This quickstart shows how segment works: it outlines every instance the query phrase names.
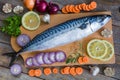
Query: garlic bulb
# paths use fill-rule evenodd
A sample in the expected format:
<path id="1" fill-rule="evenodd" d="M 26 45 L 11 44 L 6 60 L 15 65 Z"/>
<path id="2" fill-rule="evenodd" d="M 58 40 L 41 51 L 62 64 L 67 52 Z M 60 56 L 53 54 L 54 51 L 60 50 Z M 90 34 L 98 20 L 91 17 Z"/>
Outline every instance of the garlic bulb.
<path id="1" fill-rule="evenodd" d="M 12 5 L 8 3 L 5 4 L 5 6 L 4 4 L 2 9 L 4 13 L 8 13 L 12 12 Z"/>
<path id="2" fill-rule="evenodd" d="M 14 7 L 13 12 L 17 14 L 19 14 L 23 12 L 24 8 L 23 7 L 18 5 L 19 6 Z"/>
<path id="3" fill-rule="evenodd" d="M 104 74 L 107 76 L 114 76 L 115 74 L 115 70 L 112 68 L 108 67 L 104 70 Z"/>
<path id="4" fill-rule="evenodd" d="M 111 36 L 113 32 L 112 31 L 108 29 L 103 29 L 105 30 L 101 31 L 101 35 L 106 38 L 112 37 Z"/>
<path id="5" fill-rule="evenodd" d="M 50 15 L 49 14 L 45 14 L 42 18 L 42 21 L 46 23 L 50 23 Z"/>
<path id="6" fill-rule="evenodd" d="M 90 74 L 91 72 L 93 76 L 96 76 L 100 71 L 99 67 L 95 66 L 91 67 L 89 67 L 90 69 Z"/>

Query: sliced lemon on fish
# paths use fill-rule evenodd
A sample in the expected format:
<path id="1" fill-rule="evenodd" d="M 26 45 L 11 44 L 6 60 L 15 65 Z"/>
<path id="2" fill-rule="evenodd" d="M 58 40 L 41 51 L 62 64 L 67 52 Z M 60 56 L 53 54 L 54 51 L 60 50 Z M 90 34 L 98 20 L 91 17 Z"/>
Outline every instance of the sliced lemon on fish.
<path id="1" fill-rule="evenodd" d="M 107 47 L 107 51 L 106 55 L 102 58 L 99 60 L 103 61 L 107 61 L 111 59 L 114 54 L 114 49 L 113 45 L 109 42 L 105 40 L 102 40 L 105 44 Z"/>
<path id="2" fill-rule="evenodd" d="M 107 47 L 104 42 L 98 39 L 94 39 L 90 41 L 87 46 L 87 52 L 90 57 L 96 59 L 100 59 L 104 57 L 107 53 Z"/>
<path id="3" fill-rule="evenodd" d="M 36 30 L 40 25 L 40 17 L 37 13 L 33 11 L 28 11 L 30 12 L 25 13 L 22 18 L 22 25 L 25 29 L 32 30 Z"/>

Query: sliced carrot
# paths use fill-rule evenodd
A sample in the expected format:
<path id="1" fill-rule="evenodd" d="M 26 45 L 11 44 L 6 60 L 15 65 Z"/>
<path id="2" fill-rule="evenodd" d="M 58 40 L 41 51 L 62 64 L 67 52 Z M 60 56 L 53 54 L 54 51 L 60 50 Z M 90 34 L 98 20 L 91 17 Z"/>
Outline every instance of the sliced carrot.
<path id="1" fill-rule="evenodd" d="M 82 2 L 81 7 L 84 11 L 84 7 L 87 5 L 84 3 L 83 4 Z"/>
<path id="2" fill-rule="evenodd" d="M 89 10 L 88 5 L 86 5 L 85 9 L 87 10 L 85 11 L 90 11 L 90 8 Z"/>
<path id="3" fill-rule="evenodd" d="M 64 71 L 64 69 L 62 69 L 60 70 L 61 74 L 65 74 Z"/>
<path id="4" fill-rule="evenodd" d="M 65 8 L 67 12 L 71 12 L 69 10 L 70 5 L 66 5 Z"/>
<path id="5" fill-rule="evenodd" d="M 51 73 L 51 69 L 49 68 L 45 68 L 44 71 L 45 76 L 46 75 L 50 75 Z"/>
<path id="6" fill-rule="evenodd" d="M 81 4 L 77 5 L 79 6 L 79 10 L 82 10 Z"/>
<path id="7" fill-rule="evenodd" d="M 70 68 L 70 74 L 74 76 L 76 75 L 75 67 L 71 67 L 73 68 Z"/>
<path id="8" fill-rule="evenodd" d="M 31 69 L 32 70 L 29 70 L 28 74 L 30 74 L 28 75 L 32 77 L 35 76 L 35 70 Z"/>
<path id="9" fill-rule="evenodd" d="M 63 7 L 62 10 L 62 12 L 66 14 L 67 13 L 69 12 L 67 12 L 65 7 Z"/>
<path id="10" fill-rule="evenodd" d="M 73 12 L 74 5 L 70 5 L 69 7 L 69 11 L 72 12 Z"/>
<path id="11" fill-rule="evenodd" d="M 75 70 L 78 75 L 81 75 L 83 73 L 83 69 L 81 67 L 77 67 Z"/>
<path id="12" fill-rule="evenodd" d="M 94 10 L 93 9 L 91 5 L 88 5 L 88 9 L 90 10 Z"/>
<path id="13" fill-rule="evenodd" d="M 85 63 L 89 62 L 89 60 L 87 56 L 84 56 L 82 59 L 83 62 Z"/>
<path id="14" fill-rule="evenodd" d="M 92 7 L 93 8 L 95 9 L 97 7 L 97 3 L 94 1 L 93 0 L 90 4 Z"/>
<path id="15" fill-rule="evenodd" d="M 74 7 L 73 12 L 76 13 L 80 13 L 80 10 L 76 10 Z"/>
<path id="16" fill-rule="evenodd" d="M 79 57 L 78 59 L 78 63 L 81 64 L 83 64 L 83 59 L 82 61 L 83 57 Z"/>
<path id="17" fill-rule="evenodd" d="M 86 10 L 86 5 L 82 5 L 84 6 L 82 7 L 85 12 Z"/>
<path id="18" fill-rule="evenodd" d="M 53 73 L 56 74 L 58 73 L 58 69 L 57 68 L 53 68 Z"/>
<path id="19" fill-rule="evenodd" d="M 74 7 L 77 12 L 79 10 L 79 6 L 77 5 Z"/>
<path id="20" fill-rule="evenodd" d="M 67 74 L 69 74 L 70 67 L 65 67 L 64 69 L 64 73 Z"/>
<path id="21" fill-rule="evenodd" d="M 40 69 L 36 69 L 35 72 L 35 76 L 39 77 L 40 75 L 41 77 L 41 70 Z"/>

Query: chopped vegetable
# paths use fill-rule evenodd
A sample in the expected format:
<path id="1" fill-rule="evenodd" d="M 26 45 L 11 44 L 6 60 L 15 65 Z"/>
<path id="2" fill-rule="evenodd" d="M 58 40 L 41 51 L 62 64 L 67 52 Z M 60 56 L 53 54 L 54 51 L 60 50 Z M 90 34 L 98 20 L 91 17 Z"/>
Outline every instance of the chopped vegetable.
<path id="1" fill-rule="evenodd" d="M 49 53 L 45 53 L 43 57 L 43 60 L 45 64 L 52 64 L 52 63 L 49 59 Z"/>
<path id="2" fill-rule="evenodd" d="M 64 74 L 69 74 L 70 72 L 70 67 L 66 67 L 62 70 L 64 70 Z"/>
<path id="3" fill-rule="evenodd" d="M 56 58 L 56 53 L 54 52 L 50 52 L 49 55 L 49 60 L 54 63 L 55 62 L 56 62 L 55 56 Z"/>
<path id="4" fill-rule="evenodd" d="M 27 8 L 30 10 L 34 10 L 33 9 L 35 5 L 35 0 L 24 0 L 24 4 L 26 7 Z"/>
<path id="5" fill-rule="evenodd" d="M 65 74 L 64 71 L 64 69 L 62 69 L 60 70 L 61 74 Z"/>
<path id="6" fill-rule="evenodd" d="M 19 14 L 23 12 L 24 8 L 22 6 L 16 5 L 18 6 L 14 7 L 13 11 L 15 14 Z"/>
<path id="7" fill-rule="evenodd" d="M 53 68 L 53 70 L 52 70 L 54 74 L 57 74 L 58 73 L 58 69 L 57 68 Z"/>
<path id="8" fill-rule="evenodd" d="M 76 75 L 75 67 L 71 67 L 73 68 L 70 68 L 70 74 L 74 76 Z"/>
<path id="9" fill-rule="evenodd" d="M 38 12 L 42 12 L 42 13 L 47 11 L 47 9 L 48 3 L 44 0 L 39 0 L 41 1 L 37 0 L 36 1 L 36 9 Z"/>
<path id="10" fill-rule="evenodd" d="M 59 10 L 59 6 L 57 4 L 53 3 L 50 2 L 48 6 L 48 13 L 51 14 L 56 14 Z"/>
<path id="11" fill-rule="evenodd" d="M 41 76 L 42 73 L 40 69 L 36 69 L 35 72 L 35 76 L 37 77 Z"/>
<path id="12" fill-rule="evenodd" d="M 31 69 L 32 70 L 29 70 L 28 74 L 30 74 L 28 75 L 32 77 L 35 76 L 35 70 Z"/>
<path id="13" fill-rule="evenodd" d="M 35 57 L 32 58 L 33 66 L 36 67 L 40 66 L 40 65 L 37 61 Z"/>
<path id="14" fill-rule="evenodd" d="M 11 16 L 7 18 L 4 20 L 4 24 L 3 27 L 0 28 L 1 31 L 11 36 L 17 36 L 21 34 L 20 28 L 21 24 L 21 16 L 13 15 L 15 16 Z"/>
<path id="15" fill-rule="evenodd" d="M 25 62 L 28 67 L 32 67 L 33 65 L 33 61 L 32 60 L 33 58 L 32 57 L 28 57 Z"/>
<path id="16" fill-rule="evenodd" d="M 18 36 L 17 39 L 17 44 L 22 47 L 26 45 L 26 44 L 30 42 L 30 37 L 26 34 L 22 34 Z"/>
<path id="17" fill-rule="evenodd" d="M 2 9 L 4 13 L 8 13 L 12 12 L 12 5 L 8 3 L 4 4 Z"/>
<path id="18" fill-rule="evenodd" d="M 77 67 L 75 70 L 78 75 L 81 75 L 83 73 L 83 69 L 81 67 Z"/>
<path id="19" fill-rule="evenodd" d="M 78 63 L 81 64 L 83 64 L 83 59 L 82 61 L 83 57 L 79 57 L 78 59 Z"/>
<path id="20" fill-rule="evenodd" d="M 15 64 L 10 67 L 10 71 L 12 75 L 17 76 L 20 74 L 21 74 L 22 70 L 22 68 L 19 64 Z"/>
<path id="21" fill-rule="evenodd" d="M 44 71 L 45 76 L 46 75 L 50 75 L 51 73 L 51 69 L 49 68 L 45 68 Z"/>
<path id="22" fill-rule="evenodd" d="M 84 63 L 88 63 L 89 61 L 88 57 L 86 56 L 85 55 L 82 59 L 82 60 Z"/>
<path id="23" fill-rule="evenodd" d="M 62 51 L 58 51 L 57 50 L 56 55 L 55 57 L 57 62 L 64 62 L 66 59 L 66 54 Z"/>
<path id="24" fill-rule="evenodd" d="M 36 55 L 36 61 L 39 62 L 37 63 L 41 65 L 44 64 L 43 58 L 44 54 L 45 53 L 40 53 Z"/>

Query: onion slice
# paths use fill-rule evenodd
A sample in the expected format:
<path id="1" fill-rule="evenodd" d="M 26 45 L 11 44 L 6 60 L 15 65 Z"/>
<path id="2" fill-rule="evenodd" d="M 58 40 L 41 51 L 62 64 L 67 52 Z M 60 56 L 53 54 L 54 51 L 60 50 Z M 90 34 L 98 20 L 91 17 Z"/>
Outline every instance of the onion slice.
<path id="1" fill-rule="evenodd" d="M 25 62 L 28 67 L 32 67 L 33 65 L 33 59 L 32 61 L 33 58 L 32 57 L 28 57 Z"/>
<path id="2" fill-rule="evenodd" d="M 40 65 L 37 61 L 35 57 L 32 58 L 34 59 L 32 59 L 34 67 L 36 67 L 40 66 Z"/>
<path id="3" fill-rule="evenodd" d="M 64 62 L 66 58 L 66 54 L 62 51 L 58 51 L 57 50 L 56 55 L 55 57 L 57 62 Z"/>
<path id="4" fill-rule="evenodd" d="M 16 76 L 20 74 L 21 74 L 22 70 L 22 68 L 19 64 L 15 64 L 10 67 L 10 71 L 12 75 Z"/>
<path id="5" fill-rule="evenodd" d="M 49 55 L 49 60 L 54 63 L 55 61 L 56 63 L 55 54 L 57 53 L 53 52 L 50 52 Z"/>
<path id="6" fill-rule="evenodd" d="M 40 53 L 36 55 L 36 61 L 39 62 L 37 63 L 41 65 L 44 64 L 43 58 L 44 54 L 45 53 Z"/>
<path id="7" fill-rule="evenodd" d="M 43 57 L 43 60 L 45 64 L 52 64 L 52 63 L 49 59 L 49 53 L 45 53 Z"/>

